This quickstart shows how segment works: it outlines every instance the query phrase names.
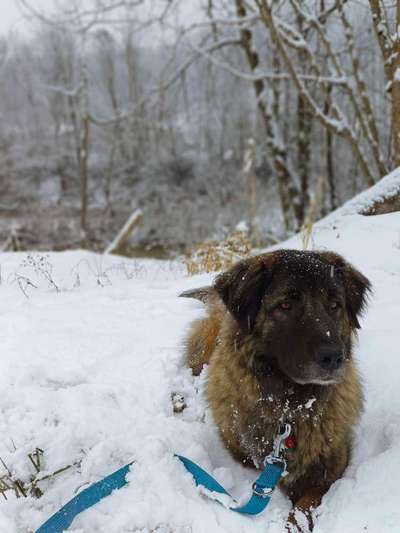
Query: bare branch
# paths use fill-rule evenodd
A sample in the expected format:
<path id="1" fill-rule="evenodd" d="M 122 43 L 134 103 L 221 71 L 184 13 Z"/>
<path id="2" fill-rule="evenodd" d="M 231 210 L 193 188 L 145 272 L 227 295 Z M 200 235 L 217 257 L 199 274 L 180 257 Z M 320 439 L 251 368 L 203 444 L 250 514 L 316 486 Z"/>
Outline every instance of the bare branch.
<path id="1" fill-rule="evenodd" d="M 309 105 L 314 115 L 317 119 L 324 127 L 328 128 L 338 135 L 346 139 L 352 148 L 363 170 L 367 183 L 371 186 L 375 181 L 372 175 L 367 161 L 360 147 L 356 136 L 343 115 L 336 106 L 332 106 L 335 116 L 326 116 L 323 110 L 313 98 L 300 77 L 292 61 L 287 52 L 279 31 L 276 26 L 270 5 L 268 4 L 267 0 L 255 0 L 260 10 L 262 19 L 265 25 L 270 30 L 271 35 L 279 50 L 280 54 L 295 85 L 301 95 Z"/>

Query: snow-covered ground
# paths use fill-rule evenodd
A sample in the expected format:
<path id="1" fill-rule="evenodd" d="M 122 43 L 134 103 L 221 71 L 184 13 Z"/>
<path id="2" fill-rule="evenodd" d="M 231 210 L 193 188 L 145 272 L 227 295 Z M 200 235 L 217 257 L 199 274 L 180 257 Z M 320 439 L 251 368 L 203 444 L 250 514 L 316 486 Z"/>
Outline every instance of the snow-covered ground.
<path id="1" fill-rule="evenodd" d="M 213 277 L 208 275 L 187 278 L 180 264 L 150 261 L 136 262 L 82 252 L 53 253 L 41 261 L 39 255 L 0 254 L 1 275 L 0 296 L 0 457 L 13 473 L 25 481 L 35 472 L 26 455 L 37 447 L 44 449 L 44 475 L 75 462 L 81 464 L 40 485 L 45 491 L 43 498 L 0 498 L 0 533 L 31 533 L 87 483 L 97 480 L 130 461 L 137 461 L 129 474 L 129 484 L 77 518 L 70 531 L 116 533 L 137 531 L 167 533 L 262 532 L 281 533 L 290 503 L 281 493 L 275 494 L 267 512 L 255 518 L 241 517 L 202 496 L 174 453 L 186 455 L 206 468 L 239 498 L 245 498 L 257 473 L 233 461 L 223 447 L 201 393 L 206 375 L 194 379 L 182 363 L 182 339 L 190 321 L 203 313 L 202 303 L 176 297 L 180 291 L 209 282 Z M 314 227 L 313 248 L 333 249 L 343 254 L 373 281 L 374 294 L 360 332 L 357 353 L 365 384 L 366 410 L 356 434 L 353 462 L 324 498 L 314 533 L 382 533 L 400 531 L 399 485 L 400 478 L 400 213 L 369 217 L 351 214 L 327 219 Z M 173 391 L 184 394 L 188 409 L 174 415 L 170 398 Z M 301 247 L 297 236 L 284 246 Z M 59 291 L 48 279 L 49 273 Z"/>

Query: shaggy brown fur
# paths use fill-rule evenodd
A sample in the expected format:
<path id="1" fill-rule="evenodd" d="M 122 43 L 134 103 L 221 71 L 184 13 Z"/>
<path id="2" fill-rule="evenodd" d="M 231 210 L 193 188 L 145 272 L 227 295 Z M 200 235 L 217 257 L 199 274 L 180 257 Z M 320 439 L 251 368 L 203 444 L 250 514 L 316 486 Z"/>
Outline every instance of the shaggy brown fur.
<path id="1" fill-rule="evenodd" d="M 271 452 L 274 437 L 280 424 L 287 422 L 292 425 L 297 443 L 296 450 L 286 452 L 289 475 L 281 479 L 281 486 L 296 505 L 303 510 L 318 505 L 320 499 L 334 481 L 341 477 L 348 463 L 351 450 L 352 431 L 360 416 L 363 400 L 361 385 L 352 354 L 352 337 L 359 326 L 358 317 L 363 309 L 370 285 L 367 279 L 339 255 L 329 252 L 302 252 L 290 250 L 281 250 L 242 261 L 216 278 L 213 294 L 208 300 L 208 316 L 193 323 L 186 345 L 187 362 L 195 374 L 199 374 L 204 364 L 209 364 L 207 398 L 224 443 L 233 455 L 242 462 L 259 467 L 267 454 Z"/>

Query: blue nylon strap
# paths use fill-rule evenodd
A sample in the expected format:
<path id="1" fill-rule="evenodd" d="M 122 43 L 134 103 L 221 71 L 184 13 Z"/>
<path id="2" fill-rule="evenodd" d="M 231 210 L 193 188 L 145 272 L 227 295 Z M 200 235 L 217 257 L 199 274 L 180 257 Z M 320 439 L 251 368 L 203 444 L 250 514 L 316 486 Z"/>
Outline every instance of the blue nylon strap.
<path id="1" fill-rule="evenodd" d="M 250 499 L 245 505 L 238 507 L 229 507 L 230 510 L 243 514 L 255 515 L 260 513 L 266 508 L 269 503 L 272 491 L 278 483 L 283 473 L 283 467 L 275 463 L 266 463 L 264 470 L 253 485 L 253 493 Z M 231 496 L 216 480 L 194 462 L 180 455 L 176 455 L 181 461 L 185 467 L 192 475 L 196 484 L 204 487 L 210 491 Z M 271 489 L 270 495 L 262 494 L 266 489 Z"/>
<path id="2" fill-rule="evenodd" d="M 72 499 L 39 528 L 35 533 L 62 533 L 68 529 L 77 515 L 94 505 L 109 495 L 114 490 L 119 489 L 127 484 L 126 477 L 132 462 L 85 489 Z M 255 515 L 260 513 L 267 507 L 271 496 L 263 493 L 266 489 L 274 489 L 283 473 L 283 468 L 275 463 L 267 463 L 263 471 L 253 486 L 253 493 L 249 501 L 241 507 L 230 507 L 231 510 L 242 514 Z M 212 476 L 192 461 L 180 455 L 176 455 L 193 477 L 196 484 L 204 487 L 210 491 L 231 496 Z"/>
<path id="3" fill-rule="evenodd" d="M 85 489 L 72 499 L 39 528 L 35 533 L 61 533 L 69 528 L 75 517 L 83 511 L 91 507 L 110 494 L 114 490 L 119 489 L 127 484 L 125 478 L 129 470 L 132 462 Z"/>

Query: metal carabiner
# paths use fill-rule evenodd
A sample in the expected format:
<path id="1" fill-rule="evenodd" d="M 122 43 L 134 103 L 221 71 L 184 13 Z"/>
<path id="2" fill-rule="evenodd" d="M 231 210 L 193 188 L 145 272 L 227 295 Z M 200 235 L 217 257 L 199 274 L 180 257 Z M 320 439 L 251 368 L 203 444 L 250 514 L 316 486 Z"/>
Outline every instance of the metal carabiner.
<path id="1" fill-rule="evenodd" d="M 286 461 L 283 456 L 283 451 L 285 447 L 284 441 L 291 433 L 291 425 L 286 423 L 280 427 L 277 435 L 274 439 L 273 449 L 271 453 L 266 457 L 264 461 L 264 465 L 268 464 L 277 464 L 281 466 L 283 470 L 282 476 L 285 476 L 287 473 L 287 465 Z"/>
<path id="2" fill-rule="evenodd" d="M 290 436 L 291 432 L 291 425 L 287 423 L 283 424 L 285 425 L 280 426 L 279 431 L 277 435 L 274 440 L 273 451 L 272 453 L 274 457 L 281 459 L 282 452 L 284 447 L 284 442 L 286 438 Z"/>

